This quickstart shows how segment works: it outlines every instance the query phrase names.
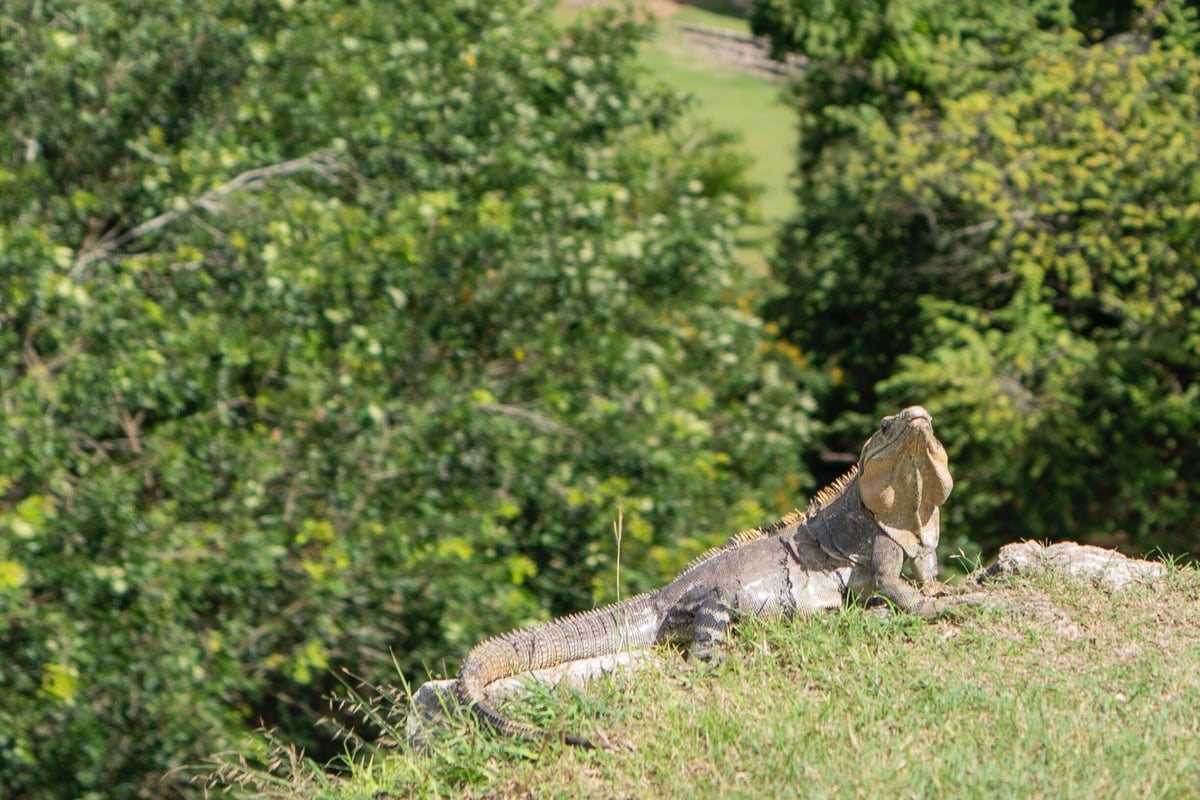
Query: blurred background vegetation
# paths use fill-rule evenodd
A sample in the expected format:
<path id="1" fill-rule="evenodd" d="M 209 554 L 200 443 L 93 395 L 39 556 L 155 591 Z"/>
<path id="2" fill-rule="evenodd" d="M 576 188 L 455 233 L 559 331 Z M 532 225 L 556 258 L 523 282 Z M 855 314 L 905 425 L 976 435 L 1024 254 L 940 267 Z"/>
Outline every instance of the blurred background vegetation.
<path id="1" fill-rule="evenodd" d="M 18 0 L 0 8 L 0 797 L 174 797 L 193 793 L 177 770 L 220 750 L 251 749 L 263 725 L 318 755 L 336 747 L 318 724 L 344 673 L 377 683 L 448 673 L 479 637 L 648 588 L 733 531 L 772 520 L 844 467 L 881 414 L 918 401 L 933 410 L 959 480 L 946 517 L 946 548 L 976 556 L 1018 537 L 1077 540 L 1195 554 L 1200 360 L 1200 38 L 1194 2 L 1129 3 L 756 0 L 744 13 L 724 4 L 696 4 L 767 38 L 775 54 L 803 53 L 809 65 L 784 84 L 717 72 L 678 56 L 669 26 L 654 30 L 627 10 L 580 13 L 526 0 L 436 2 L 87 0 L 67 5 Z M 619 587 L 613 523 L 622 516 Z"/>

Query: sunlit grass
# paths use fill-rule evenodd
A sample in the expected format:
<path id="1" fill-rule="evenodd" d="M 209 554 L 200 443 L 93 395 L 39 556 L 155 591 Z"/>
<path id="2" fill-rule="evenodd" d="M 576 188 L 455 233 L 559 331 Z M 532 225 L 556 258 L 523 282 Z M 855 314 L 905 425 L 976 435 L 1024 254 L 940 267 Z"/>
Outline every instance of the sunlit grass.
<path id="1" fill-rule="evenodd" d="M 678 25 L 684 23 L 749 33 L 748 21 L 736 15 L 736 8 L 726 0 L 709 0 L 680 6 L 672 15 L 659 20 L 656 36 L 642 47 L 638 58 L 646 73 L 646 80 L 659 82 L 694 99 L 693 113 L 704 122 L 739 135 L 741 145 L 753 160 L 748 172 L 752 182 L 761 189 L 756 220 L 739 232 L 739 257 L 753 269 L 763 271 L 776 227 L 790 216 L 796 204 L 789 182 L 795 159 L 795 134 L 794 113 L 782 100 L 783 84 L 706 57 L 686 42 Z M 584 12 L 578 7 L 562 7 L 563 19 L 573 18 Z"/>
<path id="2" fill-rule="evenodd" d="M 513 743 L 469 725 L 452 728 L 423 756 L 387 748 L 353 760 L 348 777 L 335 778 L 284 754 L 277 758 L 275 775 L 262 775 L 256 796 L 297 798 L 448 797 L 1011 797 L 1015 798 L 1192 797 L 1200 779 L 1200 570 L 1174 566 L 1166 579 L 1113 594 L 1051 574 L 997 586 L 990 604 L 932 624 L 906 616 L 877 617 L 856 608 L 783 623 L 748 622 L 739 626 L 727 661 L 719 668 L 693 667 L 668 651 L 657 666 L 603 680 L 583 693 L 537 691 L 508 705 L 509 713 L 551 727 L 616 742 L 615 751 L 583 751 L 558 744 Z M 256 787 L 254 768 L 226 772 Z"/>

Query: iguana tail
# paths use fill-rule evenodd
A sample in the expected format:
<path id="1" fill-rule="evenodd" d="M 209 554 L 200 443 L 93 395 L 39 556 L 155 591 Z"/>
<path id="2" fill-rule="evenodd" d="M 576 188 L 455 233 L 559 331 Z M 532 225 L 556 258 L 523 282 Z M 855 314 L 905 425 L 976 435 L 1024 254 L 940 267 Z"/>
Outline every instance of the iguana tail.
<path id="1" fill-rule="evenodd" d="M 486 700 L 483 690 L 495 681 L 533 670 L 548 668 L 572 661 L 615 654 L 627 649 L 648 647 L 654 644 L 659 621 L 648 595 L 638 595 L 619 603 L 567 616 L 538 625 L 495 636 L 480 643 L 469 652 L 458 674 L 458 693 L 460 702 L 491 727 L 501 734 L 525 740 L 538 741 L 551 737 L 548 731 L 508 719 Z M 569 744 L 590 748 L 594 745 L 585 738 L 566 735 L 562 739 Z"/>

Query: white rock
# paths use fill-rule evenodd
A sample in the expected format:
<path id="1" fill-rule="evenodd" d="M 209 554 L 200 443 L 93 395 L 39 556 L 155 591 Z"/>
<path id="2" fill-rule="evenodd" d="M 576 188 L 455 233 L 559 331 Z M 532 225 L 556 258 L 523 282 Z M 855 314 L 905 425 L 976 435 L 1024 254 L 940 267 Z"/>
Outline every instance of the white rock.
<path id="1" fill-rule="evenodd" d="M 1005 574 L 1053 570 L 1074 579 L 1087 581 L 1110 591 L 1120 590 L 1132 584 L 1145 582 L 1166 575 L 1166 567 L 1161 563 L 1130 558 L 1116 551 L 1072 542 L 1065 542 L 1047 546 L 1031 541 L 1003 545 L 994 564 L 975 575 L 975 581 L 981 583 L 989 578 Z"/>

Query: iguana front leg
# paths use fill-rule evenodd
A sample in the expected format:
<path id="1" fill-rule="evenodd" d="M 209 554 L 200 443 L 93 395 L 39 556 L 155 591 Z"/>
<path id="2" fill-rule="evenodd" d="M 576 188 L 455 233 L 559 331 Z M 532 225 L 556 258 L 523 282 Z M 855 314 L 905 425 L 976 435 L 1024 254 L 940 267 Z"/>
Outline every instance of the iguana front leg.
<path id="1" fill-rule="evenodd" d="M 921 553 L 911 560 L 913 575 L 922 586 L 933 583 L 938 583 L 938 561 L 936 551 L 931 548 Z M 895 546 L 900 547 L 890 538 L 884 537 Z"/>
<path id="2" fill-rule="evenodd" d="M 927 618 L 932 618 L 934 611 L 929 598 L 924 598 L 916 588 L 900 575 L 906 558 L 903 548 L 888 536 L 881 534 L 874 538 L 871 568 L 873 588 L 875 592 L 884 596 L 903 611 Z M 928 575 L 929 565 L 925 558 L 914 560 L 914 569 Z M 869 598 L 869 594 L 859 599 L 865 602 Z"/>
<path id="3" fill-rule="evenodd" d="M 961 605 L 976 605 L 984 598 L 982 593 L 961 594 L 952 596 L 934 597 L 926 596 L 900 575 L 906 558 L 903 548 L 887 535 L 881 534 L 875 537 L 872 559 L 872 577 L 875 591 L 888 599 L 903 611 L 928 619 L 932 619 L 949 608 Z M 912 560 L 914 576 L 924 585 L 935 591 L 944 586 L 937 579 L 937 558 L 935 552 L 929 551 Z"/>

